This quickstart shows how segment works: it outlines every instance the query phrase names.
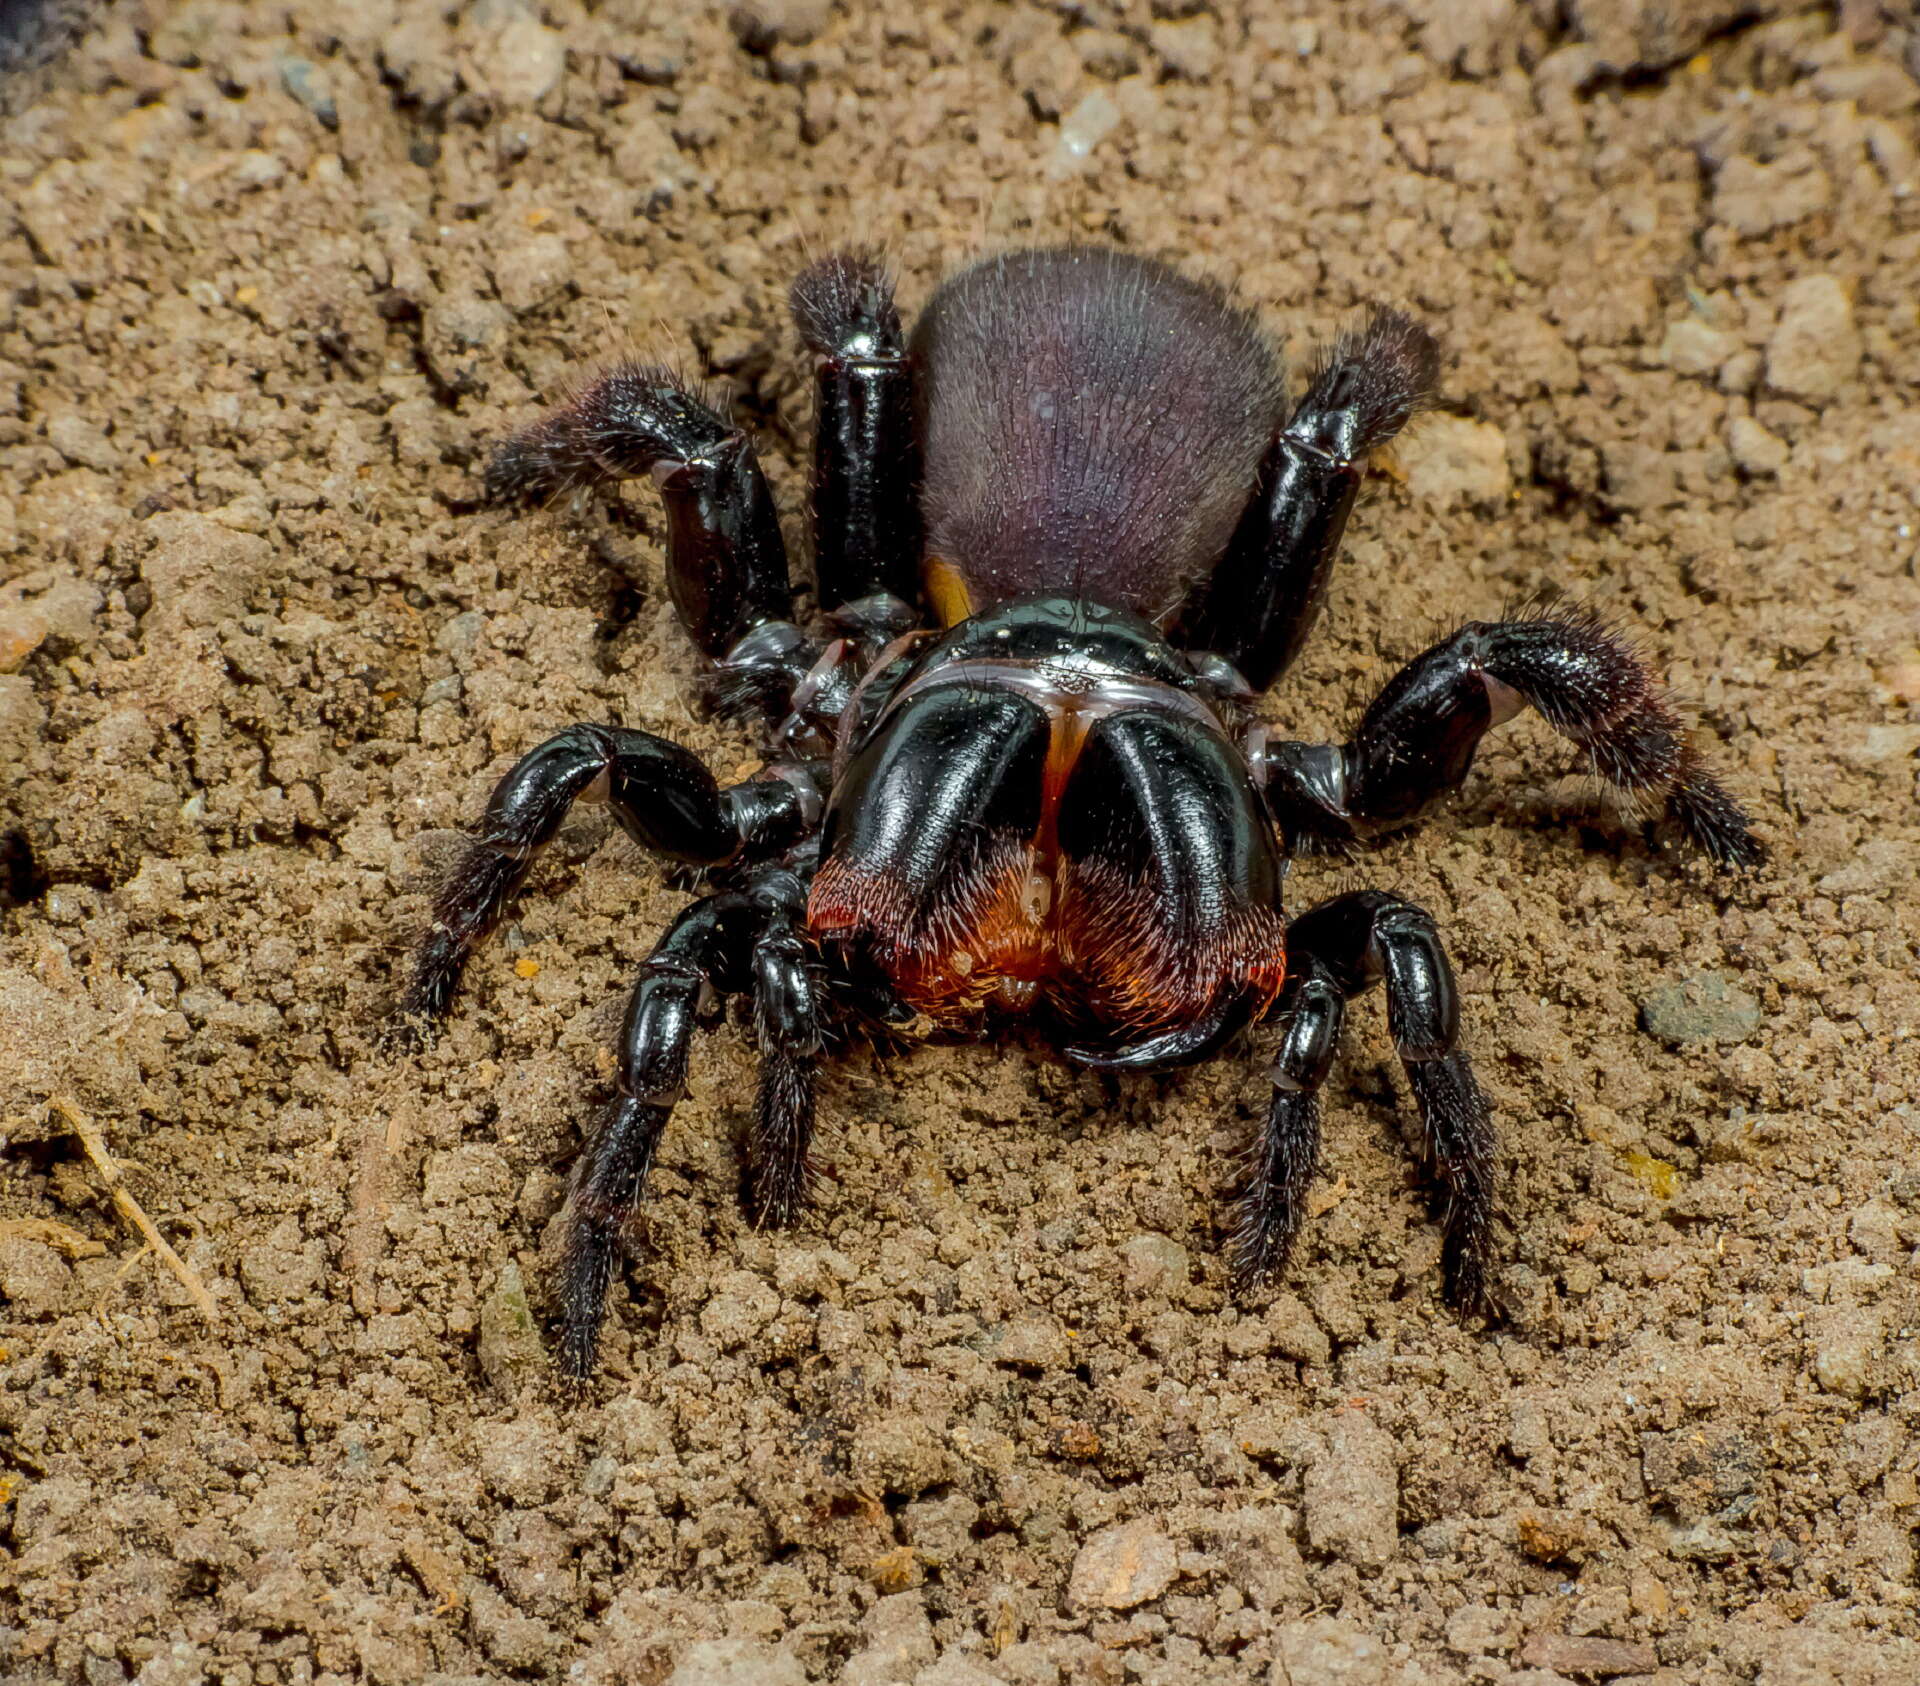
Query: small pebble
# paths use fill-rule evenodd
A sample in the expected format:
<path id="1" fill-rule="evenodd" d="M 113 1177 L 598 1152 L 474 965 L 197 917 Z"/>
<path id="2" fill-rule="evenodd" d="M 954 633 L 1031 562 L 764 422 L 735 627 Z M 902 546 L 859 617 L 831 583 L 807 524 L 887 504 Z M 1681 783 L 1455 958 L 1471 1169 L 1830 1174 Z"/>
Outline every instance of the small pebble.
<path id="1" fill-rule="evenodd" d="M 1686 376 L 1697 377 L 1713 375 L 1741 346 L 1734 336 L 1694 317 L 1687 317 L 1670 324 L 1665 333 L 1660 350 L 1661 361 L 1676 373 Z"/>
<path id="2" fill-rule="evenodd" d="M 839 1678 L 841 1686 L 893 1686 L 894 1682 L 910 1680 L 917 1669 L 935 1660 L 936 1648 L 931 1623 L 918 1592 L 904 1591 L 879 1598 L 863 1619 L 867 1643 L 849 1658 Z"/>
<path id="3" fill-rule="evenodd" d="M 524 1507 L 544 1504 L 557 1495 L 563 1485 L 560 1461 L 565 1449 L 548 1422 L 533 1414 L 506 1420 L 476 1421 L 473 1432 L 478 1470 L 487 1487 L 508 1503 Z"/>
<path id="4" fill-rule="evenodd" d="M 485 89 L 506 108 L 522 108 L 534 106 L 557 86 L 565 70 L 566 48 L 563 36 L 528 14 L 514 16 L 474 46 L 471 63 Z"/>
<path id="5" fill-rule="evenodd" d="M 1463 1657 L 1503 1654 L 1512 1649 L 1519 1636 L 1519 1622 L 1515 1613 L 1476 1603 L 1462 1606 L 1448 1618 L 1445 1631 L 1446 1644 L 1450 1650 Z"/>
<path id="6" fill-rule="evenodd" d="M 1148 1233 L 1136 1236 L 1121 1248 L 1124 1281 L 1131 1295 L 1162 1297 L 1178 1294 L 1188 1286 L 1190 1275 L 1190 1255 L 1185 1247 L 1163 1235 Z"/>
<path id="7" fill-rule="evenodd" d="M 337 130 L 339 126 L 338 112 L 329 81 L 323 71 L 309 60 L 295 56 L 287 56 L 278 60 L 283 89 L 328 130 Z"/>
<path id="8" fill-rule="evenodd" d="M 73 1280 L 71 1271 L 52 1245 L 22 1236 L 0 1237 L 0 1298 L 6 1302 L 11 1316 L 28 1322 L 55 1315 L 64 1310 L 71 1295 Z"/>
<path id="9" fill-rule="evenodd" d="M 1857 1400 L 1867 1396 L 1885 1344 L 1885 1320 L 1877 1310 L 1853 1304 L 1844 1304 L 1823 1310 L 1810 1326 L 1815 1380 L 1824 1391 Z"/>
<path id="10" fill-rule="evenodd" d="M 754 1639 L 732 1638 L 697 1642 L 684 1652 L 673 1672 L 666 1677 L 666 1686 L 805 1686 L 807 1677 L 804 1666 L 795 1655 Z"/>
<path id="11" fill-rule="evenodd" d="M 1304 1481 L 1303 1504 L 1308 1539 L 1316 1550 L 1365 1568 L 1379 1568 L 1391 1560 L 1398 1548 L 1398 1469 L 1393 1441 L 1365 1410 L 1344 1410 L 1336 1414 L 1325 1444 L 1309 1462 Z"/>
<path id="12" fill-rule="evenodd" d="M 1737 466 L 1746 474 L 1757 477 L 1777 475 L 1789 460 L 1789 450 L 1785 442 L 1750 416 L 1736 416 L 1728 427 L 1728 448 Z"/>
<path id="13" fill-rule="evenodd" d="M 537 234 L 514 242 L 493 259 L 492 270 L 499 299 L 513 312 L 521 315 L 548 301 L 564 289 L 572 273 L 567 244 L 558 234 Z"/>
<path id="14" fill-rule="evenodd" d="M 1007 1366 L 1045 1370 L 1063 1368 L 1069 1360 L 1069 1346 L 1057 1320 L 1042 1314 L 1012 1318 L 989 1353 L 995 1363 Z"/>
<path id="15" fill-rule="evenodd" d="M 1276 1634 L 1275 1661 L 1268 1681 L 1274 1686 L 1399 1686 L 1405 1677 L 1394 1665 L 1385 1644 L 1352 1623 L 1328 1616 L 1289 1623 Z"/>
<path id="16" fill-rule="evenodd" d="M 1722 974 L 1708 971 L 1656 990 L 1641 1003 L 1642 1029 L 1675 1046 L 1709 1043 L 1738 1043 L 1755 1035 L 1763 1019 L 1759 1001 Z"/>
<path id="17" fill-rule="evenodd" d="M 1414 497 L 1446 507 L 1460 500 L 1478 504 L 1500 504 L 1507 498 L 1511 482 L 1505 438 L 1498 428 L 1465 417 L 1441 414 L 1422 417 L 1394 447 L 1394 454 L 1405 473 Z"/>
<path id="18" fill-rule="evenodd" d="M 759 1275 L 745 1271 L 732 1271 L 723 1276 L 717 1290 L 701 1310 L 700 1329 L 724 1350 L 735 1350 L 750 1343 L 772 1319 L 779 1309 L 779 1296 Z"/>
<path id="19" fill-rule="evenodd" d="M 0 607 L 0 674 L 10 674 L 18 671 L 28 658 L 45 640 L 49 631 L 48 623 L 38 610 L 16 603 Z"/>
<path id="20" fill-rule="evenodd" d="M 1076 1558 L 1069 1578 L 1068 1603 L 1079 1608 L 1131 1609 L 1158 1597 L 1170 1587 L 1178 1576 L 1178 1553 L 1173 1540 L 1160 1531 L 1153 1519 L 1145 1518 L 1104 1528 L 1086 1541 Z"/>
<path id="21" fill-rule="evenodd" d="M 1659 1664 L 1653 1648 L 1641 1643 L 1601 1637 L 1573 1637 L 1562 1634 L 1536 1633 L 1525 1643 L 1520 1660 L 1533 1667 L 1552 1670 L 1555 1674 L 1603 1677 L 1630 1674 L 1650 1674 Z"/>
<path id="22" fill-rule="evenodd" d="M 1084 96 L 1061 118 L 1056 145 L 1046 167 L 1048 175 L 1058 179 L 1083 172 L 1095 148 L 1119 126 L 1123 116 L 1121 109 L 1104 91 L 1095 90 Z"/>

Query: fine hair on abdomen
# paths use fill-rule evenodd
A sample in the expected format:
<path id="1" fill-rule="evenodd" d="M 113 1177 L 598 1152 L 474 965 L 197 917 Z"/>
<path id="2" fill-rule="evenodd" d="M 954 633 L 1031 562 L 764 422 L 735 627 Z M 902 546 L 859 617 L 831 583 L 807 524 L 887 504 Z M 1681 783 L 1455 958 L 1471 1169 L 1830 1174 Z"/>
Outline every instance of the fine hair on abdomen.
<path id="1" fill-rule="evenodd" d="M 1286 388 L 1279 355 L 1250 313 L 1236 307 L 1219 287 L 1187 278 L 1157 262 L 1108 249 L 1018 250 L 986 261 L 944 283 L 921 315 L 912 340 L 920 372 L 927 554 L 961 574 L 976 607 L 1038 591 L 1063 591 L 1160 618 L 1221 555 L 1253 489 L 1260 460 L 1283 416 Z"/>

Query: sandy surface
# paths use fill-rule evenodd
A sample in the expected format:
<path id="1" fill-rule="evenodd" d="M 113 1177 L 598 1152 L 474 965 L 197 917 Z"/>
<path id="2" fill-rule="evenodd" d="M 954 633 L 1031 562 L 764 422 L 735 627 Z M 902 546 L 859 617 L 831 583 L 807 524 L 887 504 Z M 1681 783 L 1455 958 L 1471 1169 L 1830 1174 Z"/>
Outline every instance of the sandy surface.
<path id="1" fill-rule="evenodd" d="M 1309 4 L 888 7 L 766 0 L 736 22 L 689 2 L 152 4 L 123 6 L 0 129 L 0 1347 L 0 1679 L 99 1683 L 1020 1681 L 1882 1683 L 1920 1679 L 1915 1577 L 1920 1047 L 1915 971 L 1920 552 L 1919 49 L 1870 3 L 1796 16 L 1735 4 Z M 477 505 L 481 453 L 584 359 L 659 349 L 733 388 L 797 537 L 808 393 L 781 295 L 808 251 L 854 235 L 887 242 L 910 306 L 968 252 L 1028 238 L 1109 239 L 1235 279 L 1278 330 L 1305 341 L 1375 296 L 1416 308 L 1447 337 L 1447 403 L 1358 515 L 1325 629 L 1269 710 L 1302 736 L 1335 732 L 1448 619 L 1559 591 L 1617 612 L 1658 648 L 1776 854 L 1752 879 L 1720 882 L 1604 812 L 1537 724 L 1505 732 L 1452 810 L 1364 874 L 1433 907 L 1463 968 L 1471 1042 L 1503 1127 L 1513 1332 L 1466 1331 L 1437 1302 L 1438 1239 L 1378 1005 L 1363 1006 L 1332 1084 L 1321 1209 L 1284 1291 L 1235 1307 L 1221 1272 L 1222 1202 L 1264 1092 L 1258 1051 L 1178 1080 L 1111 1084 L 1014 1049 L 848 1058 L 826 1084 L 821 1198 L 796 1232 L 752 1234 L 736 1203 L 748 1039 L 730 1028 L 705 1042 L 616 1298 L 606 1373 L 578 1404 L 547 1380 L 543 1283 L 562 1174 L 608 1078 L 624 981 L 684 895 L 596 819 L 575 823 L 433 1053 L 392 1058 L 373 1037 L 447 844 L 512 757 L 567 720 L 612 717 L 679 737 L 731 773 L 756 745 L 690 713 L 691 648 L 671 619 L 647 496 L 515 519 Z M 112 1210 L 99 1174 L 43 1102 L 60 1091 L 100 1123 L 135 1195 L 214 1296 L 211 1329 Z M 1307 862 L 1300 903 L 1355 876 Z"/>

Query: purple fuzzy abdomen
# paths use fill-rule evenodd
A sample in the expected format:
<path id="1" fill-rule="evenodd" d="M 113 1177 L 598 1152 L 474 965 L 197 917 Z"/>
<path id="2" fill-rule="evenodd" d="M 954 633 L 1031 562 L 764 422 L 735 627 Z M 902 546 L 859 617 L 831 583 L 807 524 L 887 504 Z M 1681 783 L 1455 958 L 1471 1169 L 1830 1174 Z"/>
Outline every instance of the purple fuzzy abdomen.
<path id="1" fill-rule="evenodd" d="M 1234 307 L 1219 288 L 1187 279 L 1160 263 L 1107 250 L 1066 248 L 1007 253 L 962 271 L 939 288 L 917 323 L 912 344 L 920 372 L 927 558 L 958 575 L 974 608 L 1043 590 L 1086 596 L 1159 620 L 1217 563 L 1253 489 L 1259 462 L 1282 418 L 1285 386 L 1277 354 L 1250 314 Z"/>

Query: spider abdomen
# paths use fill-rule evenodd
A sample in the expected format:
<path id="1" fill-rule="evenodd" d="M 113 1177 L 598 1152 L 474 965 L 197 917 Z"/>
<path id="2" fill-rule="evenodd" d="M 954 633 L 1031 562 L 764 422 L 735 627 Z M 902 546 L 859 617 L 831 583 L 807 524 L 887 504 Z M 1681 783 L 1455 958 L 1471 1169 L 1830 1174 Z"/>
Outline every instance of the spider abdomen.
<path id="1" fill-rule="evenodd" d="M 1149 260 L 1105 249 L 1067 248 L 1009 253 L 965 270 L 937 290 L 913 332 L 924 450 L 923 504 L 929 588 L 948 623 L 1005 600 L 1048 590 L 1104 600 L 1158 621 L 1219 558 L 1233 533 L 1284 408 L 1284 383 L 1276 352 L 1251 315 L 1232 305 L 1222 291 Z"/>

